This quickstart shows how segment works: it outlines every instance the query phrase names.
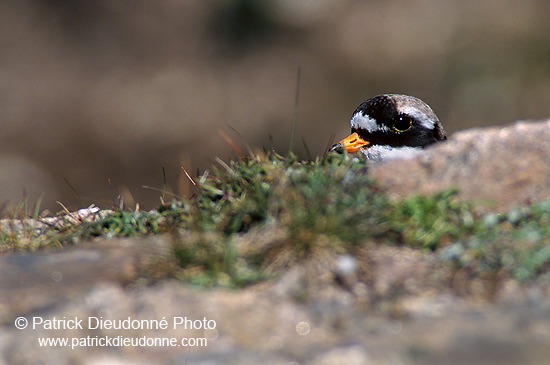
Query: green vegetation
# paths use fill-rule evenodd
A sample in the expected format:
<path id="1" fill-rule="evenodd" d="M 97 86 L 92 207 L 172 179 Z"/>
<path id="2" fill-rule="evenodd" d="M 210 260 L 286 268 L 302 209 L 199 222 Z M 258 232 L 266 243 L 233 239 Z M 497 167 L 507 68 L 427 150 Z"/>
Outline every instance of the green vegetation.
<path id="1" fill-rule="evenodd" d="M 442 258 L 452 260 L 460 267 L 468 267 L 475 273 L 480 273 L 492 271 L 500 275 L 510 276 L 519 280 L 538 280 L 550 281 L 550 201 L 546 200 L 527 206 L 515 208 L 506 213 L 500 214 L 491 213 L 483 216 L 475 222 L 475 229 L 469 234 L 463 234 L 457 242 L 440 250 Z"/>
<path id="2" fill-rule="evenodd" d="M 472 204 L 456 199 L 456 191 L 445 191 L 429 196 L 414 196 L 398 201 L 390 200 L 381 187 L 369 177 L 364 161 L 340 155 L 330 155 L 310 162 L 298 160 L 294 155 L 283 157 L 272 152 L 222 163 L 198 179 L 193 197 L 186 199 L 174 199 L 151 211 L 131 210 L 120 208 L 101 218 L 83 222 L 67 216 L 48 226 L 13 222 L 4 225 L 0 232 L 0 247 L 3 251 L 26 250 L 73 245 L 97 237 L 123 237 L 165 234 L 172 238 L 174 261 L 181 267 L 174 275 L 197 285 L 221 285 L 238 288 L 282 271 L 294 264 L 308 260 L 327 262 L 340 252 L 353 254 L 374 244 L 404 245 L 430 251 L 458 269 L 466 268 L 475 276 L 489 272 L 499 277 L 510 277 L 526 281 L 550 279 L 550 200 L 514 209 L 507 213 L 478 214 Z"/>

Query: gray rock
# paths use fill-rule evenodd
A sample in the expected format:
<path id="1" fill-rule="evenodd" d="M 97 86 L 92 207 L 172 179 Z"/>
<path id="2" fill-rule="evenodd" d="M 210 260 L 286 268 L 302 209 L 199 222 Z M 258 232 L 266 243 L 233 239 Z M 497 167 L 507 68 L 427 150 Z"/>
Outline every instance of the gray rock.
<path id="1" fill-rule="evenodd" d="M 369 357 L 364 346 L 358 345 L 351 345 L 353 346 L 339 347 L 332 349 L 317 356 L 312 360 L 307 362 L 306 365 L 367 365 L 372 363 L 369 359 Z"/>
<path id="2" fill-rule="evenodd" d="M 139 274 L 140 270 L 146 267 L 150 261 L 168 254 L 169 245 L 168 241 L 158 237 L 145 239 L 131 239 L 101 240 L 53 252 L 17 253 L 0 256 L 0 324 L 4 314 L 14 315 L 40 310 L 63 302 L 71 298 L 81 296 L 100 282 L 112 282 L 124 285 L 135 280 Z"/>
<path id="3" fill-rule="evenodd" d="M 422 154 L 411 159 L 390 161 L 372 167 L 371 173 L 388 188 L 390 193 L 400 197 L 415 193 L 429 194 L 444 189 L 458 187 L 461 197 L 470 200 L 484 200 L 494 203 L 495 209 L 505 209 L 517 204 L 546 199 L 550 196 L 550 120 L 536 122 L 519 122 L 503 128 L 470 129 L 455 134 L 446 142 L 428 149 Z"/>
<path id="4" fill-rule="evenodd" d="M 535 295 L 516 285 L 506 285 L 504 300 L 489 303 L 458 296 L 440 282 L 446 273 L 433 258 L 406 248 L 370 247 L 359 258 L 355 272 L 358 281 L 353 288 L 336 281 L 325 281 L 331 275 L 318 275 L 320 282 L 307 273 L 309 265 L 297 265 L 278 280 L 239 290 L 195 288 L 178 281 L 167 280 L 151 286 L 127 285 L 140 274 L 144 261 L 158 259 L 169 260 L 162 249 L 168 243 L 161 238 L 147 239 L 119 239 L 96 242 L 61 251 L 4 256 L 0 258 L 0 362 L 14 364 L 95 364 L 107 362 L 117 364 L 164 363 L 177 364 L 353 364 L 380 364 L 399 363 L 422 364 L 482 364 L 486 363 L 515 364 L 522 359 L 530 363 L 543 363 L 550 355 L 550 301 L 548 293 L 540 288 Z M 90 341 L 100 338 L 159 339 L 206 339 L 205 346 L 99 346 Z M 82 319 L 81 327 L 59 326 L 56 330 L 38 323 L 33 330 L 35 318 L 43 320 Z M 104 321 L 149 323 L 118 329 L 98 326 L 99 320 Z M 68 346 L 40 346 L 38 341 L 45 338 L 68 340 Z M 20 316 L 29 321 L 27 329 L 16 329 Z M 62 276 L 52 276 L 52 270 L 63 272 Z M 167 327 L 154 326 L 165 319 Z M 80 346 L 70 348 L 75 339 Z M 360 291 L 359 284 L 367 287 Z"/>

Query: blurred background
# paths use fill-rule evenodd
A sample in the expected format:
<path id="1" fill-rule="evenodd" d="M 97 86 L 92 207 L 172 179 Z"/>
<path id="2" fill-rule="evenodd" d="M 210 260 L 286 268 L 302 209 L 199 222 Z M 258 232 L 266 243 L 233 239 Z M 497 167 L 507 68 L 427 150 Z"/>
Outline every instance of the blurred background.
<path id="1" fill-rule="evenodd" d="M 538 119 L 550 116 L 550 7 L 547 0 L 454 1 L 444 0 L 187 0 L 21 0 L 0 2 L 0 202 L 6 207 L 26 199 L 32 204 L 42 197 L 41 208 L 54 213 L 61 210 L 56 200 L 74 210 L 93 203 L 108 208 L 119 194 L 147 209 L 158 205 L 161 193 L 146 186 L 162 189 L 165 175 L 168 189 L 176 194 L 187 194 L 182 165 L 194 176 L 210 166 L 217 156 L 226 161 L 237 154 L 218 132 L 222 130 L 241 145 L 245 142 L 255 149 L 273 148 L 283 154 L 288 152 L 293 121 L 297 117 L 295 150 L 306 159 L 305 143 L 313 156 L 322 155 L 329 144 L 348 135 L 350 115 L 361 101 L 380 93 L 404 93 L 417 96 L 432 106 L 449 134 L 461 129 L 509 123 L 519 119 Z"/>

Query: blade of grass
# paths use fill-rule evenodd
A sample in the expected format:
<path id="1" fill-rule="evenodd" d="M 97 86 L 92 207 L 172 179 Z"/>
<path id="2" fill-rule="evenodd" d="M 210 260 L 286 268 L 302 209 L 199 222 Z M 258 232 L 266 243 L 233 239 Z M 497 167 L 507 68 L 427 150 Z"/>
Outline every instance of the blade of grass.
<path id="1" fill-rule="evenodd" d="M 164 189 L 157 188 L 145 185 L 140 186 L 144 189 L 146 189 L 163 193 L 163 197 L 166 193 L 167 194 L 173 197 L 173 198 L 182 199 L 182 197 L 174 193 L 168 191 Z"/>
<path id="2" fill-rule="evenodd" d="M 254 153 L 250 146 L 246 140 L 235 128 L 230 125 L 227 126 L 237 134 L 237 136 L 241 139 L 244 144 L 249 155 L 253 157 Z"/>
<path id="3" fill-rule="evenodd" d="M 197 184 L 184 167 L 185 166 L 180 166 L 180 167 L 183 171 L 187 177 L 194 186 L 197 186 Z"/>
<path id="4" fill-rule="evenodd" d="M 301 69 L 302 68 L 298 67 L 297 72 L 296 89 L 295 98 L 294 113 L 291 133 L 289 149 L 288 153 L 290 154 L 293 150 L 295 138 L 297 123 L 298 119 L 300 90 L 301 76 Z"/>
<path id="5" fill-rule="evenodd" d="M 305 138 L 302 137 L 302 142 L 304 149 L 306 153 L 306 157 L 309 161 L 313 160 L 313 157 L 305 139 Z"/>
<path id="6" fill-rule="evenodd" d="M 40 208 L 42 201 L 43 197 L 41 196 L 39 196 L 36 201 L 34 207 L 32 218 L 36 220 L 39 219 L 40 215 Z"/>
<path id="7" fill-rule="evenodd" d="M 244 152 L 230 136 L 224 131 L 220 129 L 218 132 L 224 139 L 237 153 L 241 158 L 243 158 L 247 155 Z"/>
<path id="8" fill-rule="evenodd" d="M 67 184 L 77 200 L 80 206 L 84 206 L 84 204 L 80 197 L 80 195 L 73 185 L 70 182 L 67 177 L 63 176 L 63 178 L 66 184 Z"/>
<path id="9" fill-rule="evenodd" d="M 333 142 L 335 138 L 335 134 L 333 131 L 330 136 L 326 146 L 325 147 L 324 152 L 322 157 L 325 158 L 330 148 L 334 143 Z"/>
<path id="10" fill-rule="evenodd" d="M 164 203 L 165 201 L 165 197 L 167 189 L 167 184 L 166 171 L 164 166 L 162 166 L 163 184 L 163 186 L 161 198 L 161 202 Z"/>

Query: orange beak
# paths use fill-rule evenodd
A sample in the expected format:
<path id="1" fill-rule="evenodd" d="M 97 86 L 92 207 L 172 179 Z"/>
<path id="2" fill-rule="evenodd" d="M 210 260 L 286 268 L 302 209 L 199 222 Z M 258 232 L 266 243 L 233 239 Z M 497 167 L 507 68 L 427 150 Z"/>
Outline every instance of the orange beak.
<path id="1" fill-rule="evenodd" d="M 338 143 L 332 146 L 330 151 L 334 151 L 343 152 L 344 148 L 348 153 L 354 153 L 358 151 L 363 147 L 367 146 L 371 143 L 363 139 L 356 133 L 352 133 L 351 135 L 342 140 Z"/>

